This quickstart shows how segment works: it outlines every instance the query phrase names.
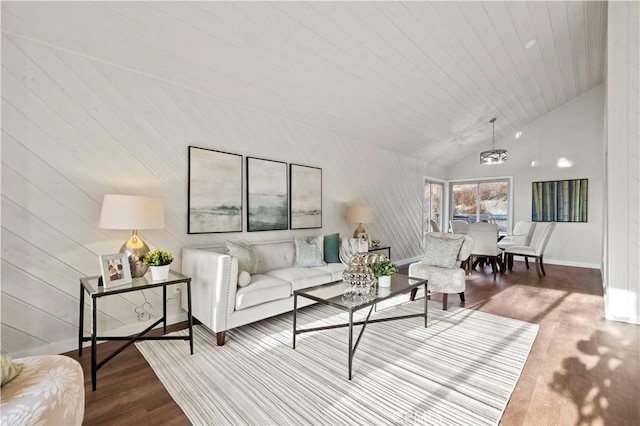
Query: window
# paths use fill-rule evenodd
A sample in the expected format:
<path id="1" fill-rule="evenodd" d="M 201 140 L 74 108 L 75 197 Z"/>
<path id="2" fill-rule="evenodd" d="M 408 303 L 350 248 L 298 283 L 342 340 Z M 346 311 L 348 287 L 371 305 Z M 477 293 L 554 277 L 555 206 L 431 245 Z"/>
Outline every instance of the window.
<path id="1" fill-rule="evenodd" d="M 442 196 L 444 191 L 444 187 L 443 183 L 435 182 L 425 179 L 424 183 L 423 210 L 423 235 L 431 230 L 430 221 L 435 220 L 441 230 L 445 230 L 442 223 Z"/>
<path id="2" fill-rule="evenodd" d="M 510 179 L 499 179 L 501 180 L 453 182 L 451 184 L 451 211 L 453 220 L 464 220 L 470 223 L 481 221 L 493 222 L 497 224 L 499 233 L 508 233 L 510 219 L 509 214 L 509 195 Z"/>

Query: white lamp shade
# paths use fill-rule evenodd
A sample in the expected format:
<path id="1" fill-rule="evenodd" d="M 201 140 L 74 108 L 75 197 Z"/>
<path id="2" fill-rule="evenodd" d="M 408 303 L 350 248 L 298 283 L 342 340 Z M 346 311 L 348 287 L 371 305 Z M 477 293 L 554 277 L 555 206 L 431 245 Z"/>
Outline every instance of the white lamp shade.
<path id="1" fill-rule="evenodd" d="M 349 207 L 347 211 L 347 220 L 351 223 L 373 223 L 373 212 L 371 208 L 366 206 L 356 206 L 354 207 Z"/>
<path id="2" fill-rule="evenodd" d="M 105 194 L 103 201 L 99 224 L 99 228 L 112 229 L 127 229 L 131 230 L 146 229 L 159 229 L 164 228 L 164 215 L 163 202 L 161 198 L 150 197 L 131 195 L 109 194 Z"/>

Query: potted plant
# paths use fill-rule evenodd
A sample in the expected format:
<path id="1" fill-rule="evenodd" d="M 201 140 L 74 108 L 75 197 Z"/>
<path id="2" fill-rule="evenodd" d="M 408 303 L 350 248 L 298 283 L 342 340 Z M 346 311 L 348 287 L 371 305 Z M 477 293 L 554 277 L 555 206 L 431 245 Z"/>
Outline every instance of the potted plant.
<path id="1" fill-rule="evenodd" d="M 387 259 L 386 261 L 383 261 L 371 264 L 370 266 L 374 274 L 378 280 L 379 287 L 391 287 L 391 276 L 397 272 L 397 266 Z"/>
<path id="2" fill-rule="evenodd" d="M 143 261 L 144 264 L 150 267 L 152 275 L 152 279 L 155 281 L 161 280 L 165 280 L 168 278 L 169 268 L 173 260 L 173 257 L 171 253 L 160 249 L 156 249 L 153 251 L 148 253 L 145 257 Z"/>

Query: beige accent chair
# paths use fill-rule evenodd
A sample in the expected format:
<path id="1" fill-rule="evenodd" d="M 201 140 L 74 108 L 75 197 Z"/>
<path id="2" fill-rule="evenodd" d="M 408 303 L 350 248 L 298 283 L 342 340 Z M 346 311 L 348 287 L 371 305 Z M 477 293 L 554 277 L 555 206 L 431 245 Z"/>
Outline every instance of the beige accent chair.
<path id="1" fill-rule="evenodd" d="M 22 368 L 20 373 L 10 381 L 2 386 L 2 390 L 0 394 L 0 425 L 81 425 L 84 417 L 85 394 L 84 375 L 81 365 L 75 360 L 69 357 L 61 355 L 42 355 L 13 359 L 14 363 Z"/>
<path id="2" fill-rule="evenodd" d="M 524 256 L 526 261 L 530 257 L 536 258 L 535 259 L 536 270 L 539 278 L 543 278 L 546 274 L 543 263 L 543 255 L 551 235 L 556 226 L 556 222 L 549 222 L 545 223 L 539 223 L 536 225 L 530 245 L 512 246 L 505 249 L 505 256 L 510 258 L 514 256 Z M 507 263 L 511 264 L 511 260 Z"/>
<path id="3" fill-rule="evenodd" d="M 462 302 L 465 301 L 464 293 L 466 286 L 465 278 L 466 274 L 464 269 L 460 267 L 461 262 L 465 261 L 468 257 L 474 245 L 474 241 L 471 236 L 464 234 L 453 234 L 437 232 L 426 233 L 424 240 L 425 256 L 420 262 L 412 263 L 409 267 L 408 276 L 428 280 L 427 286 L 429 293 L 443 293 L 443 309 L 447 310 L 448 296 L 449 293 L 458 293 Z M 437 246 L 439 239 L 460 241 L 460 245 L 458 251 L 454 253 L 451 258 L 445 260 L 451 265 L 450 267 L 434 266 L 432 261 L 429 258 L 429 253 L 436 252 L 445 252 Z M 418 289 L 414 289 L 411 293 L 410 300 L 414 301 Z"/>
<path id="4" fill-rule="evenodd" d="M 496 280 L 497 271 L 499 266 L 501 274 L 504 272 L 504 266 L 502 260 L 502 250 L 497 246 L 498 231 L 496 223 L 478 222 L 469 224 L 469 228 L 467 234 L 474 238 L 475 243 L 472 251 L 470 255 L 469 264 L 474 266 L 474 258 L 485 258 L 491 264 L 493 272 L 493 279 Z"/>
<path id="5" fill-rule="evenodd" d="M 434 232 L 440 232 L 440 228 L 438 224 L 435 220 L 431 219 L 430 222 L 431 231 Z"/>

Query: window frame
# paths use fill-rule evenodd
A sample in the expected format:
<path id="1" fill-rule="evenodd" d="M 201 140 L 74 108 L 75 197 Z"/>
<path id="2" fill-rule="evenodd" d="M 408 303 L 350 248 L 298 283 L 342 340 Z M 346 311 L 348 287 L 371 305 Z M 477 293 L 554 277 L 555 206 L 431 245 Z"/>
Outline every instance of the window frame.
<path id="1" fill-rule="evenodd" d="M 453 187 L 457 184 L 476 184 L 477 188 L 478 185 L 484 183 L 507 182 L 508 186 L 507 215 L 507 234 L 512 231 L 513 221 L 513 176 L 495 176 L 493 177 L 459 179 L 447 181 L 448 185 L 448 201 L 447 205 L 448 209 L 448 215 L 449 221 L 453 221 L 453 214 L 454 210 L 452 205 L 453 199 Z M 477 196 L 476 205 L 476 216 L 478 213 L 480 200 Z"/>

